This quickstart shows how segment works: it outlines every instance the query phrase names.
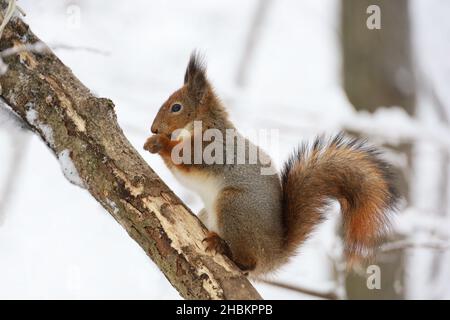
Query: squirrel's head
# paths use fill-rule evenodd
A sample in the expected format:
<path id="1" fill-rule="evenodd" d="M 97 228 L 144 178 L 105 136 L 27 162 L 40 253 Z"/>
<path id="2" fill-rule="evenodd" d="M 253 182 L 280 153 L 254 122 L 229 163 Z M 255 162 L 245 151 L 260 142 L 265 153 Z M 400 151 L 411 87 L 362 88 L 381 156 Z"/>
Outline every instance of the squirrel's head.
<path id="1" fill-rule="evenodd" d="M 177 129 L 185 129 L 189 130 L 194 121 L 201 121 L 209 127 L 222 123 L 221 119 L 226 120 L 227 116 L 213 90 L 206 76 L 206 69 L 203 62 L 195 52 L 191 56 L 184 77 L 184 85 L 179 89 L 173 93 L 161 107 L 156 116 L 151 127 L 152 133 L 169 136 Z"/>

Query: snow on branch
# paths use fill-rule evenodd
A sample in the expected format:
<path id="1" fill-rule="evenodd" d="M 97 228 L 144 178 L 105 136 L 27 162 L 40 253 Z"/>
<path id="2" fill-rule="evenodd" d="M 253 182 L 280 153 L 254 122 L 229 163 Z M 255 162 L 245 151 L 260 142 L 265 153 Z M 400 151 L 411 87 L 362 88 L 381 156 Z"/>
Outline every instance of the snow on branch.
<path id="1" fill-rule="evenodd" d="M 60 163 L 64 175 L 69 182 L 82 188 L 85 188 L 85 185 L 78 172 L 71 158 L 70 151 L 71 150 L 65 149 L 58 154 L 57 157 Z"/>
<path id="2" fill-rule="evenodd" d="M 392 106 L 388 107 L 380 107 L 373 113 L 362 111 L 358 112 L 353 110 L 352 105 L 346 105 L 344 101 L 339 101 L 340 105 L 334 109 L 339 110 L 343 112 L 325 112 L 321 109 L 313 110 L 309 109 L 302 113 L 301 117 L 273 117 L 271 113 L 279 109 L 279 103 L 270 101 L 262 101 L 258 98 L 244 97 L 247 104 L 255 104 L 265 111 L 253 117 L 262 122 L 285 128 L 290 131 L 298 133 L 299 128 L 312 128 L 316 131 L 339 130 L 347 130 L 361 133 L 376 138 L 381 142 L 396 145 L 421 141 L 429 141 L 442 147 L 450 154 L 450 128 L 447 123 L 443 122 L 430 124 L 410 116 L 405 110 L 399 107 Z M 296 109 L 297 107 L 290 105 L 284 105 L 283 108 L 287 110 Z M 296 141 L 298 137 L 294 136 L 285 138 Z"/>
<path id="3" fill-rule="evenodd" d="M 450 250 L 450 243 L 444 241 L 436 240 L 426 241 L 404 240 L 394 242 L 386 243 L 380 247 L 380 252 L 387 252 L 399 250 L 410 249 L 423 249 L 444 250 Z"/>

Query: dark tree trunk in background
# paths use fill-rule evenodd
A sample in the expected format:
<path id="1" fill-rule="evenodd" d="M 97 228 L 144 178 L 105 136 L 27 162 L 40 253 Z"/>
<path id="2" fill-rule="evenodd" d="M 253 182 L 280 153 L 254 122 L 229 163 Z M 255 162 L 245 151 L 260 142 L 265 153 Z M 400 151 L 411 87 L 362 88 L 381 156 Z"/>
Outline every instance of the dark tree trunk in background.
<path id="1" fill-rule="evenodd" d="M 344 79 L 344 87 L 349 99 L 356 109 L 374 112 L 379 106 L 400 106 L 413 116 L 415 108 L 414 83 L 411 49 L 410 24 L 408 5 L 408 0 L 386 0 L 382 1 L 366 0 L 342 0 L 342 38 Z M 367 19 L 370 15 L 366 11 L 369 6 L 375 4 L 381 8 L 381 29 L 369 29 L 366 24 Z"/>
<path id="2" fill-rule="evenodd" d="M 411 48 L 410 20 L 408 0 L 341 0 L 341 19 L 343 66 L 343 85 L 348 98 L 357 111 L 375 112 L 379 107 L 388 107 L 397 106 L 403 108 L 410 116 L 415 114 L 415 84 Z M 366 299 L 377 298 L 384 299 L 404 297 L 401 289 L 403 278 L 403 253 L 399 252 L 380 255 L 375 263 L 381 267 L 381 290 L 369 290 L 366 285 L 366 275 L 365 271 L 361 274 L 351 273 L 347 279 L 347 294 L 349 299 L 355 298 Z M 376 5 L 380 8 L 381 18 L 381 29 L 369 29 L 367 25 L 367 19 L 372 15 L 366 11 L 370 5 Z M 398 187 L 405 198 L 409 199 L 409 168 L 398 169 L 399 179 Z M 403 146 L 391 147 L 394 151 L 406 154 L 408 158 L 408 168 L 411 164 L 411 148 L 408 144 Z"/>

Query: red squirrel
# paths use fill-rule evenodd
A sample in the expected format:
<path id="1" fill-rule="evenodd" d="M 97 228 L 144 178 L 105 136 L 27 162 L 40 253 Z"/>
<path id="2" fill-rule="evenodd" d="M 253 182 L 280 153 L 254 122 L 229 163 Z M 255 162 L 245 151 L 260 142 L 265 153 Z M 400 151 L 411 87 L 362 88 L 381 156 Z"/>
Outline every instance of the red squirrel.
<path id="1" fill-rule="evenodd" d="M 334 199 L 339 202 L 343 218 L 343 227 L 345 250 L 349 263 L 362 261 L 370 257 L 390 226 L 390 213 L 394 211 L 398 198 L 391 167 L 382 159 L 378 150 L 357 139 L 347 138 L 341 134 L 329 139 L 317 138 L 311 146 L 305 144 L 297 149 L 285 164 L 281 174 L 262 174 L 261 169 L 264 165 L 260 159 L 255 163 L 195 163 L 191 161 L 174 161 L 173 151 L 175 147 L 192 145 L 194 121 L 201 121 L 203 131 L 213 128 L 224 134 L 226 130 L 235 130 L 222 103 L 215 93 L 206 75 L 206 68 L 197 54 L 193 53 L 187 67 L 183 86 L 172 94 L 161 107 L 151 127 L 152 135 L 146 142 L 143 148 L 152 153 L 158 153 L 175 176 L 190 189 L 196 191 L 206 205 L 198 217 L 210 231 L 205 239 L 207 249 L 225 254 L 243 270 L 255 276 L 272 271 L 286 262 L 325 217 L 325 209 L 329 200 Z M 236 137 L 245 140 L 245 151 L 257 150 L 260 158 L 270 159 L 261 149 L 237 133 Z M 237 148 L 227 149 L 226 142 L 219 139 L 218 143 L 224 145 L 223 158 L 231 155 L 231 159 L 237 160 Z M 184 135 L 173 134 L 180 128 L 184 129 Z M 201 142 L 201 151 L 205 150 L 207 143 Z"/>

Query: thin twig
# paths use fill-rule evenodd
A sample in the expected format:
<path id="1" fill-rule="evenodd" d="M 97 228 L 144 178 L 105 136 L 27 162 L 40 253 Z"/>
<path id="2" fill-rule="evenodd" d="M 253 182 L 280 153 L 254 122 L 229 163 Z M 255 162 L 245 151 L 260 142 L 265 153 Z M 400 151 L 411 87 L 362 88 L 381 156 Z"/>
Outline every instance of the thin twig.
<path id="1" fill-rule="evenodd" d="M 54 50 L 58 50 L 62 49 L 63 50 L 84 51 L 105 56 L 109 56 L 111 53 L 108 51 L 86 46 L 74 46 L 65 44 L 61 44 L 57 43 L 59 44 L 49 44 L 50 48 Z"/>
<path id="2" fill-rule="evenodd" d="M 280 282 L 268 280 L 264 280 L 260 279 L 258 281 L 269 285 L 274 286 L 293 291 L 324 299 L 331 300 L 338 300 L 338 296 L 336 293 L 332 292 L 321 292 L 314 290 L 304 288 Z"/>
<path id="3" fill-rule="evenodd" d="M 1 39 L 3 32 L 3 31 L 5 27 L 8 23 L 12 17 L 15 11 L 16 7 L 16 0 L 9 0 L 8 5 L 8 6 L 4 15 L 2 14 L 1 13 L 2 18 L 2 22 L 0 26 L 0 39 Z"/>
<path id="4" fill-rule="evenodd" d="M 39 41 L 35 43 L 29 43 L 12 47 L 5 49 L 4 50 L 0 52 L 0 57 L 3 58 L 23 52 L 45 53 L 49 51 L 49 49 L 47 45 L 40 41 Z"/>
<path id="5" fill-rule="evenodd" d="M 420 249 L 422 248 L 426 249 L 441 250 L 450 250 L 450 244 L 445 242 L 440 241 L 430 242 L 414 242 L 405 240 L 403 241 L 399 241 L 383 244 L 378 251 L 383 252 L 389 252 L 407 249 Z"/>

